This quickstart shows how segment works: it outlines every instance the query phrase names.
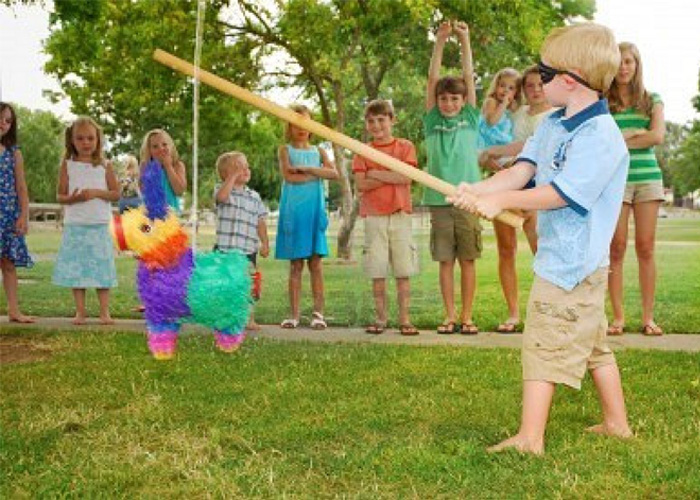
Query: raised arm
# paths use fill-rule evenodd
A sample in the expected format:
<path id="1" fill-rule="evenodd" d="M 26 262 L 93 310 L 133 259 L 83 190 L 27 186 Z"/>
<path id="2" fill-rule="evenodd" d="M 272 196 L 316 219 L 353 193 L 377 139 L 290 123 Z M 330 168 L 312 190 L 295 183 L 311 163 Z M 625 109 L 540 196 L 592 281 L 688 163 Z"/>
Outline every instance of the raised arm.
<path id="1" fill-rule="evenodd" d="M 448 22 L 443 22 L 439 27 L 436 34 L 436 38 L 430 63 L 426 93 L 426 110 L 431 110 L 436 104 L 436 100 L 435 91 L 438 80 L 439 80 L 445 42 L 452 31 L 452 25 Z"/>
<path id="2" fill-rule="evenodd" d="M 475 107 L 477 102 L 474 78 L 472 55 L 469 32 L 469 28 L 466 22 L 459 21 L 455 23 L 454 30 L 460 40 L 461 54 L 462 76 L 467 87 L 467 103 Z"/>

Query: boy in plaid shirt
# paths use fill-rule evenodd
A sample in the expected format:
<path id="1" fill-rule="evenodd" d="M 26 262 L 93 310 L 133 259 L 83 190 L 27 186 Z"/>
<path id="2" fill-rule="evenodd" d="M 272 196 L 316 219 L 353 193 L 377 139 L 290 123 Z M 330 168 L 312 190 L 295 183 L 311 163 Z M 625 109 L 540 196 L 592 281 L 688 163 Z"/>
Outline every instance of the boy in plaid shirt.
<path id="1" fill-rule="evenodd" d="M 266 220 L 268 211 L 257 192 L 247 187 L 251 174 L 246 156 L 242 153 L 234 151 L 220 155 L 215 165 L 222 183 L 217 186 L 215 193 L 217 215 L 216 242 L 215 250 L 226 252 L 231 251 L 240 251 L 247 256 L 255 270 L 257 271 L 257 253 L 266 258 L 269 254 L 269 244 Z M 247 329 L 259 329 L 252 311 Z"/>

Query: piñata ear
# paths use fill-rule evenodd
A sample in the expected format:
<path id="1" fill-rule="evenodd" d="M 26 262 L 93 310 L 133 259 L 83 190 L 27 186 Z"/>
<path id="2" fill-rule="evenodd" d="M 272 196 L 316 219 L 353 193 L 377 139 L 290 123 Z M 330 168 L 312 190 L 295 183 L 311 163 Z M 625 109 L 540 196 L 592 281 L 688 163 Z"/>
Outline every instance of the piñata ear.
<path id="1" fill-rule="evenodd" d="M 168 209 L 163 181 L 164 170 L 160 163 L 156 160 L 151 160 L 144 168 L 141 177 L 141 184 L 142 194 L 147 215 L 151 219 L 165 219 Z"/>

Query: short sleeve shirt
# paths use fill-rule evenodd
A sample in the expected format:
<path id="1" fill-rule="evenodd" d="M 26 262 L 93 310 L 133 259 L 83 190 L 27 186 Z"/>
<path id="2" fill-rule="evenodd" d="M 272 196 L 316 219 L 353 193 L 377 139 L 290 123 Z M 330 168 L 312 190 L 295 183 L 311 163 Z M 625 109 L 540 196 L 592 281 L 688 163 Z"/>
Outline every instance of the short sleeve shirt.
<path id="1" fill-rule="evenodd" d="M 362 192 L 360 200 L 360 216 L 390 215 L 396 212 L 412 213 L 412 208 L 410 184 L 394 184 L 386 183 L 376 188 Z M 378 150 L 412 166 L 416 167 L 417 163 L 415 147 L 411 141 L 405 139 L 397 138 L 389 144 L 370 144 L 371 147 Z M 375 162 L 356 154 L 353 159 L 352 172 L 367 172 L 372 170 L 390 171 Z"/>
<path id="2" fill-rule="evenodd" d="M 540 211 L 538 217 L 538 249 L 533 268 L 537 275 L 566 290 L 571 290 L 598 268 L 609 264 L 609 248 L 621 207 L 629 160 L 629 155 L 623 138 L 608 109 L 606 100 L 602 99 L 568 119 L 564 117 L 564 110 L 556 111 L 544 120 L 533 136 L 526 143 L 518 160 L 531 163 L 536 166 L 536 186 L 551 185 L 568 204 L 562 208 Z"/>
<path id="3" fill-rule="evenodd" d="M 455 117 L 444 117 L 436 105 L 423 116 L 424 133 L 427 152 L 427 171 L 432 175 L 454 185 L 464 182 L 474 183 L 481 179 L 478 163 L 477 145 L 478 133 L 479 111 L 467 103 Z M 424 194 L 423 204 L 433 206 L 443 206 L 448 205 L 443 194 L 426 187 Z"/>
<path id="4" fill-rule="evenodd" d="M 232 189 L 227 201 L 223 203 L 217 202 L 217 220 L 216 243 L 217 249 L 224 251 L 237 250 L 249 255 L 258 251 L 260 243 L 257 231 L 259 221 L 267 216 L 268 211 L 257 192 L 245 187 L 241 189 Z"/>

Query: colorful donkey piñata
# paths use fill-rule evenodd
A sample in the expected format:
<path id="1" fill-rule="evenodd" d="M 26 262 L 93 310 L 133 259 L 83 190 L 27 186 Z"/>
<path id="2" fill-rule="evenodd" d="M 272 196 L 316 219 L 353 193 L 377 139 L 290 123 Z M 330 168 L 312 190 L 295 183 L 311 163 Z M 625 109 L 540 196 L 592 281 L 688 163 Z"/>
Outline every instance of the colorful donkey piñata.
<path id="1" fill-rule="evenodd" d="M 131 250 L 138 256 L 137 285 L 145 315 L 148 333 L 148 347 L 156 359 L 171 359 L 175 354 L 178 334 L 182 324 L 187 322 L 198 323 L 214 329 L 217 348 L 225 352 L 233 352 L 239 347 L 245 336 L 244 329 L 251 307 L 249 262 L 243 254 L 218 252 L 193 255 L 192 249 L 188 245 L 188 238 L 175 213 L 167 206 L 162 176 L 163 170 L 158 161 L 151 161 L 142 172 L 142 192 L 145 206 L 130 210 L 114 219 L 114 236 L 120 250 Z"/>

